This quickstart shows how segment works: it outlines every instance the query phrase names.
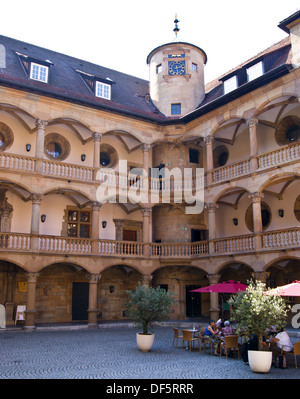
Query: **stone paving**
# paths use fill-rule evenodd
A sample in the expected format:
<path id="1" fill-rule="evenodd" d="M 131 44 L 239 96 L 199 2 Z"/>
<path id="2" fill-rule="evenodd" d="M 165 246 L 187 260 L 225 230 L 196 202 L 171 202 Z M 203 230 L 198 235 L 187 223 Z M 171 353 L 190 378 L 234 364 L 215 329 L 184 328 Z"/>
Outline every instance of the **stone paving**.
<path id="1" fill-rule="evenodd" d="M 284 379 L 300 379 L 300 365 L 298 360 L 298 370 L 294 366 L 294 361 L 287 370 L 272 368 L 268 374 L 261 374 L 253 373 L 248 366 L 241 359 L 212 356 L 209 350 L 200 354 L 198 350 L 194 349 L 190 352 L 184 348 L 172 346 L 173 332 L 172 327 L 156 327 L 154 331 L 156 335 L 153 349 L 147 353 L 140 352 L 137 348 L 135 338 L 136 330 L 132 328 L 106 328 L 93 330 L 83 329 L 64 331 L 65 330 L 42 331 L 37 330 L 32 332 L 18 331 L 0 331 L 0 379 L 112 379 L 116 380 L 133 379 L 173 379 Z M 292 338 L 294 342 L 300 338 Z"/>

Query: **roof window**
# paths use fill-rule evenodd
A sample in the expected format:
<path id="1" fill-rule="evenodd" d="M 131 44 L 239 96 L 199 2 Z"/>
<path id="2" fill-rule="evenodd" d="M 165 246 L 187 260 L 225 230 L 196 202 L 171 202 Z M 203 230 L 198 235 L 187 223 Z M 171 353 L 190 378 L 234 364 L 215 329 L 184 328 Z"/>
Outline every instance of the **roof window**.
<path id="1" fill-rule="evenodd" d="M 96 81 L 95 94 L 98 97 L 103 98 L 109 100 L 111 99 L 111 85 L 103 83 L 103 82 Z"/>
<path id="2" fill-rule="evenodd" d="M 234 76 L 224 81 L 224 94 L 226 94 L 237 88 L 238 84 L 237 80 L 237 76 L 235 74 Z"/>
<path id="3" fill-rule="evenodd" d="M 262 75 L 263 75 L 263 62 L 261 61 L 255 64 L 250 67 L 247 68 L 247 78 L 248 82 L 253 80 L 257 78 Z"/>
<path id="4" fill-rule="evenodd" d="M 31 61 L 30 75 L 30 79 L 37 80 L 46 83 L 48 83 L 48 73 L 49 67 L 32 62 Z"/>

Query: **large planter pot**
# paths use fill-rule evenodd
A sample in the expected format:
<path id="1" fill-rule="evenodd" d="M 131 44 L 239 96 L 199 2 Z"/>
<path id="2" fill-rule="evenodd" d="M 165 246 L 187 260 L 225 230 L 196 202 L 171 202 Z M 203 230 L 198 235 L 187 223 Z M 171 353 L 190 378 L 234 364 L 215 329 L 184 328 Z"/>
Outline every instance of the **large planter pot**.
<path id="1" fill-rule="evenodd" d="M 152 348 L 154 341 L 154 334 L 147 334 L 137 333 L 136 336 L 138 348 L 143 352 L 148 352 Z"/>
<path id="2" fill-rule="evenodd" d="M 256 351 L 250 350 L 249 349 L 248 354 L 249 365 L 252 371 L 258 373 L 268 373 L 270 370 L 272 363 L 272 352 L 270 351 Z"/>

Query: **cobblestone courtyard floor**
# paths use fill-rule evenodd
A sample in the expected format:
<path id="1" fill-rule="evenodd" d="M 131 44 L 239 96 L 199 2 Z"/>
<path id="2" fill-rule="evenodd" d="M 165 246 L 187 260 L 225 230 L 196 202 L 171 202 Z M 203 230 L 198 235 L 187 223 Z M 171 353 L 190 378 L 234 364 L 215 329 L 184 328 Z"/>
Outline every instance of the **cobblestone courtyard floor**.
<path id="1" fill-rule="evenodd" d="M 147 353 L 141 353 L 137 348 L 135 338 L 136 330 L 132 328 L 108 328 L 93 330 L 84 329 L 65 331 L 35 331 L 30 333 L 22 331 L 1 331 L 0 336 L 0 379 L 111 379 L 115 380 L 144 379 L 158 380 L 165 379 L 171 380 L 180 379 L 184 380 L 203 379 L 300 379 L 300 364 L 296 370 L 293 360 L 290 367 L 285 370 L 272 368 L 268 374 L 257 374 L 252 372 L 247 364 L 240 359 L 213 356 L 208 351 L 200 353 L 197 349 L 190 351 L 172 346 L 173 330 L 169 327 L 155 327 L 155 343 L 153 349 Z"/>

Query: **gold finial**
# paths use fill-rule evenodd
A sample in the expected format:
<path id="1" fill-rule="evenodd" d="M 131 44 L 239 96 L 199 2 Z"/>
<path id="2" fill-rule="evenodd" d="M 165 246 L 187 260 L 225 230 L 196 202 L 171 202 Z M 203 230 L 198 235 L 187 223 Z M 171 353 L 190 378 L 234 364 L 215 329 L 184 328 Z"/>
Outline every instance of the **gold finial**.
<path id="1" fill-rule="evenodd" d="M 177 18 L 177 12 L 175 15 L 175 21 L 174 19 L 175 27 L 173 30 L 175 33 L 177 39 L 177 37 L 178 33 L 180 29 L 178 27 L 179 20 Z"/>

